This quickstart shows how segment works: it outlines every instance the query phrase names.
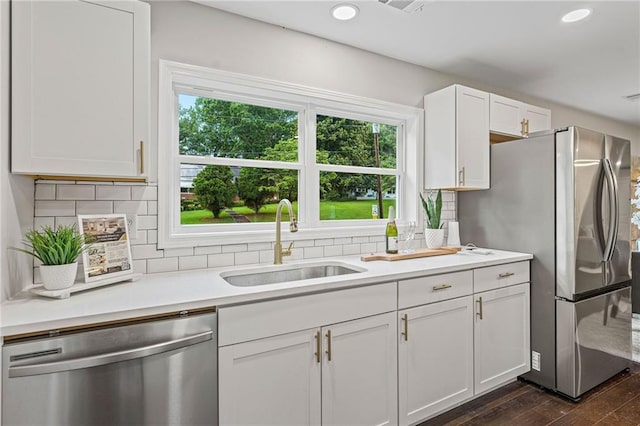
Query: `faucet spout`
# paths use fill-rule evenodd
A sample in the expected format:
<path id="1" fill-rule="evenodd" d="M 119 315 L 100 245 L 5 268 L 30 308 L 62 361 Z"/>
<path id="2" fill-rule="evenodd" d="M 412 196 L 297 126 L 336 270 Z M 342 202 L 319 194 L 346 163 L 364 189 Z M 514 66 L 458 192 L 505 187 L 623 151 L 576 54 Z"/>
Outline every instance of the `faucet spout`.
<path id="1" fill-rule="evenodd" d="M 288 210 L 290 224 L 289 226 L 290 232 L 297 232 L 298 228 L 296 219 L 291 202 L 287 199 L 281 199 L 277 207 L 276 214 L 276 240 L 274 246 L 274 264 L 282 264 L 282 257 L 291 255 L 291 249 L 294 243 L 291 243 L 288 249 L 284 250 L 282 249 L 281 236 L 281 221 L 282 209 L 285 205 Z"/>

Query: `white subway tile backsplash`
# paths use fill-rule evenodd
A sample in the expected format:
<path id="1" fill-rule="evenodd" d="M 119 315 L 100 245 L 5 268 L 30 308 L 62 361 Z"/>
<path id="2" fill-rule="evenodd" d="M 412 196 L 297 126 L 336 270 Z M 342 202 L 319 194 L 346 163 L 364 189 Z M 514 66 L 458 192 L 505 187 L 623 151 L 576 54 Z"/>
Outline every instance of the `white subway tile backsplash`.
<path id="1" fill-rule="evenodd" d="M 157 196 L 157 186 L 136 186 L 131 188 L 131 200 L 152 200 L 157 201 L 158 197 Z"/>
<path id="2" fill-rule="evenodd" d="M 360 244 L 347 244 L 343 246 L 343 255 L 350 255 L 359 254 L 361 253 L 361 249 Z"/>
<path id="3" fill-rule="evenodd" d="M 334 244 L 336 245 L 340 245 L 351 244 L 352 242 L 352 238 L 350 237 L 343 237 L 339 238 L 335 238 L 334 240 Z"/>
<path id="4" fill-rule="evenodd" d="M 156 244 L 148 244 L 146 245 L 136 245 L 131 247 L 132 255 L 133 259 L 143 259 L 162 258 L 164 255 L 163 250 L 158 250 Z"/>
<path id="5" fill-rule="evenodd" d="M 76 214 L 108 214 L 113 213 L 113 201 L 76 201 Z"/>
<path id="6" fill-rule="evenodd" d="M 239 252 L 235 253 L 235 265 L 258 264 L 260 259 L 259 251 L 253 251 L 251 252 Z"/>
<path id="7" fill-rule="evenodd" d="M 137 215 L 137 233 L 131 239 L 134 272 L 148 273 L 254 264 L 273 264 L 273 241 L 241 244 L 214 244 L 225 239 L 213 240 L 214 245 L 208 246 L 158 250 L 157 186 L 142 183 L 110 182 L 81 182 L 71 183 L 67 181 L 36 181 L 34 197 L 35 212 L 34 227 L 77 224 L 76 214 L 124 213 Z M 296 240 L 290 256 L 284 258 L 288 261 L 345 255 L 356 255 L 385 251 L 384 235 L 350 236 L 347 231 L 345 237 Z M 442 218 L 444 222 L 456 219 L 456 192 L 443 191 L 443 205 Z M 414 243 L 415 248 L 424 246 L 422 230 L 424 222 L 420 215 L 419 232 Z M 295 236 L 283 231 L 282 245 L 285 249 Z M 39 279 L 35 268 L 35 283 Z"/>
<path id="8" fill-rule="evenodd" d="M 374 243 L 365 243 L 361 244 L 360 251 L 360 253 L 373 253 L 377 251 L 377 243 L 373 242 Z"/>
<path id="9" fill-rule="evenodd" d="M 95 185 L 77 185 L 57 185 L 56 200 L 95 200 Z"/>
<path id="10" fill-rule="evenodd" d="M 154 273 L 169 272 L 178 270 L 178 257 L 168 257 L 170 258 L 153 259 L 147 260 L 147 273 Z"/>
<path id="11" fill-rule="evenodd" d="M 96 188 L 96 200 L 131 200 L 131 186 L 113 186 L 97 185 Z"/>
<path id="12" fill-rule="evenodd" d="M 222 247 L 218 245 L 219 246 L 209 246 L 195 247 L 194 250 L 194 254 L 196 255 L 200 255 L 217 254 L 222 253 Z"/>
<path id="13" fill-rule="evenodd" d="M 37 183 L 35 186 L 35 200 L 56 200 L 56 185 L 50 184 Z"/>
<path id="14" fill-rule="evenodd" d="M 114 212 L 119 213 L 131 214 L 146 215 L 148 214 L 148 206 L 147 201 L 135 200 L 137 201 L 114 201 Z"/>
<path id="15" fill-rule="evenodd" d="M 164 256 L 167 257 L 191 256 L 193 256 L 194 252 L 194 248 L 166 248 L 168 249 L 164 249 Z"/>
<path id="16" fill-rule="evenodd" d="M 179 257 L 179 270 L 203 269 L 207 267 L 207 255 L 200 255 L 198 256 L 183 256 Z"/>
<path id="17" fill-rule="evenodd" d="M 255 251 L 268 250 L 272 249 L 272 243 L 268 242 L 262 242 L 258 243 L 248 243 L 247 248 L 248 246 L 248 251 Z"/>
<path id="18" fill-rule="evenodd" d="M 305 259 L 316 258 L 320 258 L 324 256 L 324 247 L 307 247 L 303 249 L 304 251 L 304 257 Z"/>
<path id="19" fill-rule="evenodd" d="M 157 230 L 157 216 L 141 215 L 137 217 L 137 225 L 138 229 L 143 230 L 150 230 L 152 229 Z"/>
<path id="20" fill-rule="evenodd" d="M 295 245 L 293 249 L 290 256 L 285 258 L 287 259 L 294 260 L 303 260 L 305 257 L 304 250 L 306 250 L 306 248 L 295 248 Z"/>
<path id="21" fill-rule="evenodd" d="M 207 264 L 209 268 L 221 267 L 226 266 L 233 266 L 235 259 L 234 253 L 226 253 L 222 254 L 213 254 L 207 256 Z"/>
<path id="22" fill-rule="evenodd" d="M 386 242 L 382 241 L 384 242 L 377 242 L 377 247 L 376 251 L 379 252 L 385 252 L 386 250 Z"/>
<path id="23" fill-rule="evenodd" d="M 132 265 L 134 273 L 141 273 L 146 274 L 147 272 L 147 261 L 143 259 L 139 259 L 141 260 L 134 260 L 132 261 Z"/>
<path id="24" fill-rule="evenodd" d="M 35 200 L 35 217 L 44 216 L 75 216 L 76 212 L 76 201 L 45 201 Z"/>
<path id="25" fill-rule="evenodd" d="M 333 245 L 331 246 L 324 246 L 324 255 L 325 257 L 334 256 L 342 256 L 343 254 L 343 246 L 341 245 Z"/>
<path id="26" fill-rule="evenodd" d="M 158 205 L 157 201 L 153 201 L 149 200 L 151 201 L 147 201 L 147 214 L 153 215 L 157 215 L 158 213 Z"/>
<path id="27" fill-rule="evenodd" d="M 143 230 L 137 230 L 136 234 L 130 238 L 130 241 L 131 245 L 134 245 L 149 244 L 147 240 L 147 231 Z"/>
<path id="28" fill-rule="evenodd" d="M 261 250 L 260 252 L 259 263 L 263 264 L 267 264 L 272 263 L 274 259 L 274 255 L 273 250 Z"/>
<path id="29" fill-rule="evenodd" d="M 72 216 L 64 217 L 66 216 L 62 216 L 60 217 L 56 217 L 55 221 L 55 225 L 56 227 L 63 226 L 78 226 L 78 221 L 76 216 Z"/>
<path id="30" fill-rule="evenodd" d="M 55 217 L 34 217 L 33 229 L 38 230 L 39 230 L 44 227 L 49 227 L 53 228 L 55 225 Z"/>
<path id="31" fill-rule="evenodd" d="M 246 244 L 230 244 L 232 245 L 228 245 L 222 246 L 222 253 L 246 252 L 248 249 L 248 245 Z"/>
<path id="32" fill-rule="evenodd" d="M 315 244 L 314 240 L 299 240 L 294 242 L 294 247 L 300 248 L 309 247 L 313 247 L 316 245 Z M 289 243 L 290 242 L 287 242 L 287 246 Z M 284 246 L 284 241 L 283 244 Z"/>

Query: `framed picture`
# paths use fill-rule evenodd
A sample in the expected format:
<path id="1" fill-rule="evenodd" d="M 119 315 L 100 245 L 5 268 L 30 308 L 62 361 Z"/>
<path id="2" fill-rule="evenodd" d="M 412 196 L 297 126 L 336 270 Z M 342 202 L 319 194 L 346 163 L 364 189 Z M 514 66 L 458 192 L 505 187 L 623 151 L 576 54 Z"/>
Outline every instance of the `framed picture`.
<path id="1" fill-rule="evenodd" d="M 83 254 L 84 277 L 86 284 L 104 279 L 130 275 L 133 273 L 132 264 L 132 258 L 126 216 L 125 214 L 106 214 L 102 215 L 78 215 L 79 230 L 91 244 L 89 248 Z"/>

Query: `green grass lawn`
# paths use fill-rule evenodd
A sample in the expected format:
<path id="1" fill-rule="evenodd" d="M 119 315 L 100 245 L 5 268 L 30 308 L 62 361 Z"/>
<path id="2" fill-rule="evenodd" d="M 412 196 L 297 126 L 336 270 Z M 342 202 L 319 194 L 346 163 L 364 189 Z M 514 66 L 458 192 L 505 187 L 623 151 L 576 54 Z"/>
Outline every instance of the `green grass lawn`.
<path id="1" fill-rule="evenodd" d="M 376 200 L 363 200 L 359 201 L 348 201 L 340 202 L 323 201 L 320 205 L 320 220 L 366 219 L 371 219 L 372 205 L 377 204 Z M 229 214 L 222 212 L 219 218 L 214 218 L 211 212 L 206 210 L 189 211 L 181 212 L 181 224 L 200 224 L 223 223 L 233 223 L 233 220 Z M 247 217 L 252 222 L 274 222 L 277 204 L 269 204 L 262 207 L 257 215 L 252 210 L 246 207 L 234 207 L 232 210 Z M 383 200 L 385 218 L 386 218 L 389 206 L 395 206 L 395 200 Z M 283 211 L 283 220 L 288 220 L 288 215 L 285 208 Z M 297 215 L 297 201 L 292 204 Z"/>

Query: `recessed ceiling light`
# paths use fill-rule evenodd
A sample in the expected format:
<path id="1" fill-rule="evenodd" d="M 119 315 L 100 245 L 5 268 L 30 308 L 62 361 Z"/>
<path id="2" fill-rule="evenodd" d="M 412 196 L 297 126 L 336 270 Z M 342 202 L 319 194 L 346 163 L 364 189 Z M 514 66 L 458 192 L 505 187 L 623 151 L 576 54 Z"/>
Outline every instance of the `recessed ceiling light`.
<path id="1" fill-rule="evenodd" d="M 348 4 L 339 4 L 332 8 L 331 12 L 334 18 L 343 21 L 352 19 L 358 14 L 359 10 L 356 6 Z"/>
<path id="2" fill-rule="evenodd" d="M 591 10 L 589 9 L 577 9 L 566 14 L 562 17 L 562 21 L 566 23 L 571 23 L 579 21 L 585 18 L 591 14 Z"/>

